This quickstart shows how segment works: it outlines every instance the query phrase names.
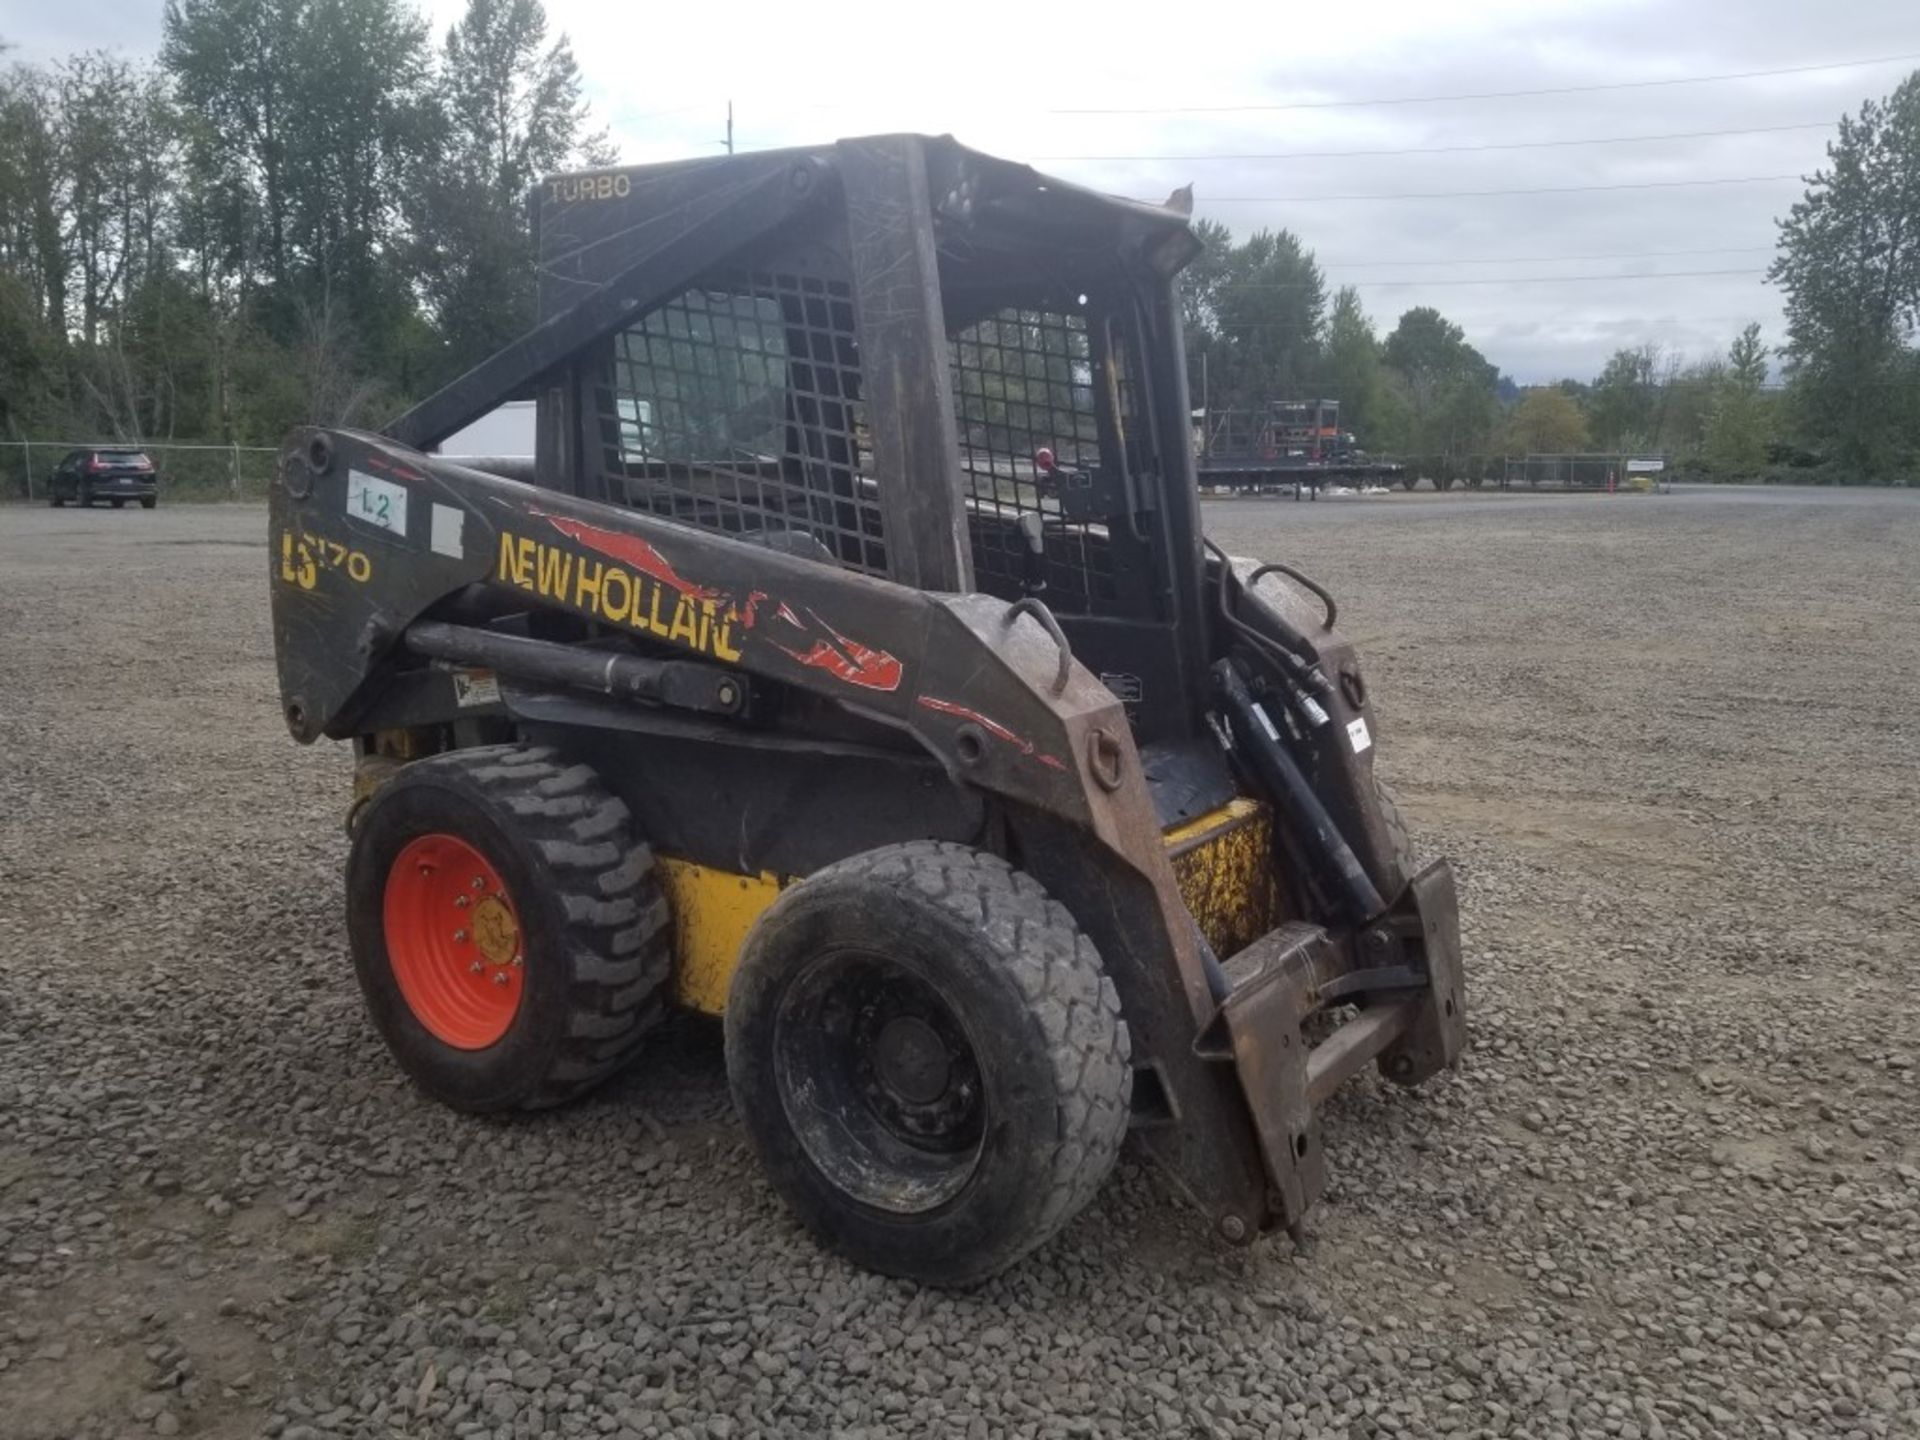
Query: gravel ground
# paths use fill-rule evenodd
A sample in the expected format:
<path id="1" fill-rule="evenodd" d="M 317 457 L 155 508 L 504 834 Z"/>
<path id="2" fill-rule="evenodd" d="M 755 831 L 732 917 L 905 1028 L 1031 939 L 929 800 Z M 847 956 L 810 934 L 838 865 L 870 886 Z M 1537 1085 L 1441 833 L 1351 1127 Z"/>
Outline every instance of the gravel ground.
<path id="1" fill-rule="evenodd" d="M 1920 920 L 1920 495 L 1686 492 L 1661 497 L 1446 497 L 1208 504 L 1210 529 L 1237 550 L 1303 562 L 1337 589 L 1383 707 L 1384 760 L 1421 842 L 1460 864 L 1474 1041 L 1463 1070 L 1412 1096 L 1360 1079 L 1329 1107 L 1330 1184 L 1306 1255 L 1279 1238 L 1241 1252 L 1215 1247 L 1148 1171 L 1128 1161 L 1082 1220 L 1019 1270 L 967 1296 L 925 1292 L 823 1259 L 761 1184 L 728 1105 L 716 1028 L 677 1021 L 633 1071 L 580 1106 L 503 1125 L 451 1116 L 408 1090 L 362 1017 L 341 919 L 345 753 L 291 744 L 275 713 L 260 510 L 0 511 L 0 1415 L 6 1437 L 162 1435 L 1191 1436 L 1912 1436 L 1920 1433 L 1920 1009 L 1912 998 Z"/>

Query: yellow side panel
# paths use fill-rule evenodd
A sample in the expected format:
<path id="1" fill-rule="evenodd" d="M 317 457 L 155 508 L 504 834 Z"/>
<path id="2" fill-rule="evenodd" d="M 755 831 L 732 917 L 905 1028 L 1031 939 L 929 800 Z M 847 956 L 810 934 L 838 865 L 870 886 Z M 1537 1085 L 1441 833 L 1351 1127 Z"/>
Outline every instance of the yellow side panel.
<path id="1" fill-rule="evenodd" d="M 675 997 L 683 1005 L 715 1016 L 723 1013 L 742 943 L 756 919 L 777 897 L 784 883 L 772 873 L 748 876 L 657 855 L 656 872 L 662 881 L 672 914 L 675 936 Z"/>
<path id="2" fill-rule="evenodd" d="M 1185 904 L 1218 956 L 1225 960 L 1280 923 L 1280 893 L 1274 868 L 1271 812 L 1263 803 L 1238 797 L 1217 810 L 1162 834 Z"/>
<path id="3" fill-rule="evenodd" d="M 1163 832 L 1163 842 L 1168 849 L 1178 852 L 1190 848 L 1197 842 L 1212 838 L 1224 830 L 1239 823 L 1266 816 L 1268 808 L 1259 801 L 1245 797 L 1236 797 L 1221 807 Z"/>
<path id="4" fill-rule="evenodd" d="M 1162 835 L 1186 905 L 1208 940 L 1222 959 L 1234 954 L 1279 923 L 1279 891 L 1273 868 L 1271 812 L 1260 802 L 1241 798 Z M 713 1015 L 723 1014 L 740 949 L 752 925 L 788 883 L 770 872 L 751 877 L 658 854 L 655 867 L 668 897 L 675 932 L 675 992 L 680 1004 Z"/>

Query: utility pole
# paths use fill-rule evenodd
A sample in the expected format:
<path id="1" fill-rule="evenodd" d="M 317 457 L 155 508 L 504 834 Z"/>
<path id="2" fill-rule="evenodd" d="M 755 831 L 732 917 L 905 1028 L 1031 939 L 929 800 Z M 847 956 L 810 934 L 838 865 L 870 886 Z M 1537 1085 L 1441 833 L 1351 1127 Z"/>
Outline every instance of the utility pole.
<path id="1" fill-rule="evenodd" d="M 1213 419 L 1210 407 L 1210 396 L 1208 352 L 1203 349 L 1202 354 L 1202 456 L 1209 454 L 1213 430 Z"/>
<path id="2" fill-rule="evenodd" d="M 734 129 L 733 106 L 730 98 L 727 104 L 726 134 L 724 143 L 728 154 L 732 155 L 734 151 Z"/>

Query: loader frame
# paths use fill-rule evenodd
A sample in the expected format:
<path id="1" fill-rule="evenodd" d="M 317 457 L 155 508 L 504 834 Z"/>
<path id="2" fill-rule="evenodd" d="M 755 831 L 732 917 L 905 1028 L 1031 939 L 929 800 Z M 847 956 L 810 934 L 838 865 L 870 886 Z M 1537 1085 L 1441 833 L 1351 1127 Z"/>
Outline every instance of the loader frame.
<path id="1" fill-rule="evenodd" d="M 900 839 L 950 838 L 995 851 L 1038 878 L 1095 942 L 1116 987 L 1133 1041 L 1135 1128 L 1228 1241 L 1300 1222 L 1322 1184 L 1316 1105 L 1367 1061 L 1410 1084 L 1454 1062 L 1465 1034 L 1455 897 L 1445 862 L 1407 874 L 1373 793 L 1370 701 L 1324 591 L 1204 548 L 1193 467 L 1175 275 L 1196 249 L 1183 215 L 1083 192 L 942 140 L 889 136 L 731 160 L 557 177 L 535 195 L 545 316 L 531 332 L 377 434 L 310 428 L 288 438 L 271 500 L 274 624 L 285 720 L 297 740 L 353 739 L 370 789 L 389 766 L 432 751 L 517 737 L 552 743 L 592 764 L 643 820 L 656 850 L 686 866 L 776 882 Z M 699 310 L 661 343 L 679 357 L 716 329 L 714 295 L 745 295 L 776 338 L 757 342 L 791 377 L 782 452 L 681 469 L 654 436 L 670 403 L 608 394 L 652 316 Z M 966 337 L 1091 398 L 1080 448 L 1091 459 L 1041 476 L 1040 551 L 1026 575 L 1005 563 L 1035 482 L 970 451 L 1008 443 L 991 395 L 969 412 Z M 461 464 L 424 452 L 503 400 L 539 400 L 535 465 Z M 1255 814 L 1270 874 L 1225 896 L 1226 920 L 1198 924 L 1192 874 Z M 1023 317 L 1063 307 L 1080 320 L 1071 354 Z M 1360 1007 L 1315 1047 L 1311 1016 Z M 1053 547 L 1076 545 L 1109 568 L 1063 566 Z M 1218 955 L 1209 937 L 1249 930 L 1256 936 Z M 761 276 L 799 272 L 788 293 Z"/>

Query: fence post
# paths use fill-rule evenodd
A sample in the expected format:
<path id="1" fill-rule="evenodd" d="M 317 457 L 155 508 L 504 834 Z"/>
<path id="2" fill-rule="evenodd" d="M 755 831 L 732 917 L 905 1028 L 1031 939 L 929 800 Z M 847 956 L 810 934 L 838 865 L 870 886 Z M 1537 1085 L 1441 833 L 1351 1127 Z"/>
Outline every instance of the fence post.
<path id="1" fill-rule="evenodd" d="M 231 484 L 232 492 L 236 500 L 241 497 L 240 463 L 239 448 L 236 442 L 231 442 Z"/>
<path id="2" fill-rule="evenodd" d="M 35 500 L 32 463 L 31 458 L 31 441 L 21 440 L 23 461 L 26 477 L 26 485 L 27 497 L 29 501 Z"/>

